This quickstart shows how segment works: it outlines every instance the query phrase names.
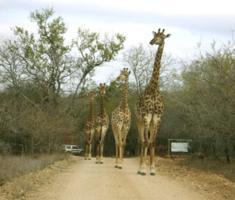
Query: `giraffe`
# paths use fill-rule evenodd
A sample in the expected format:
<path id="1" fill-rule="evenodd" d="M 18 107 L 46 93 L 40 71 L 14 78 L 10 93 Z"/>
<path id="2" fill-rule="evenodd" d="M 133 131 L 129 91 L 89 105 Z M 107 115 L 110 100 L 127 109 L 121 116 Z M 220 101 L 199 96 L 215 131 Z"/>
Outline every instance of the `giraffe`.
<path id="1" fill-rule="evenodd" d="M 96 142 L 96 163 L 102 164 L 103 162 L 103 153 L 104 139 L 109 126 L 109 118 L 105 110 L 104 105 L 104 95 L 106 91 L 106 84 L 104 83 L 100 83 L 99 87 L 100 105 L 100 110 L 96 118 L 96 128 L 95 132 Z"/>
<path id="2" fill-rule="evenodd" d="M 89 114 L 87 119 L 85 123 L 85 131 L 84 129 L 85 137 L 85 160 L 91 160 L 91 151 L 92 145 L 95 129 L 95 125 L 93 109 L 93 105 L 94 99 L 96 95 L 97 94 L 93 91 L 92 91 L 87 94 L 89 101 Z"/>
<path id="3" fill-rule="evenodd" d="M 153 32 L 154 37 L 150 42 L 151 45 L 158 45 L 158 49 L 155 58 L 152 75 L 150 80 L 145 89 L 142 95 L 138 100 L 136 107 L 136 118 L 137 128 L 139 133 L 140 149 L 140 161 L 138 173 L 142 175 L 146 175 L 146 159 L 149 151 L 150 157 L 149 165 L 150 167 L 150 175 L 155 175 L 155 146 L 156 138 L 160 125 L 164 107 L 162 97 L 160 93 L 159 84 L 159 76 L 161 64 L 161 60 L 163 52 L 165 41 L 166 38 L 170 37 L 170 34 L 165 34 L 164 32 L 165 30 L 158 29 L 158 32 Z"/>
<path id="4" fill-rule="evenodd" d="M 119 76 L 117 77 L 116 81 L 121 81 L 122 83 L 121 88 L 122 86 L 122 94 L 119 105 L 118 106 L 112 113 L 112 119 L 111 117 L 112 124 L 112 128 L 115 140 L 116 154 L 115 164 L 115 168 L 117 168 L 122 169 L 122 165 L 123 159 L 124 149 L 126 141 L 126 139 L 130 126 L 131 118 L 131 114 L 130 110 L 128 106 L 128 80 L 130 72 L 128 68 L 124 68 L 121 72 Z"/>

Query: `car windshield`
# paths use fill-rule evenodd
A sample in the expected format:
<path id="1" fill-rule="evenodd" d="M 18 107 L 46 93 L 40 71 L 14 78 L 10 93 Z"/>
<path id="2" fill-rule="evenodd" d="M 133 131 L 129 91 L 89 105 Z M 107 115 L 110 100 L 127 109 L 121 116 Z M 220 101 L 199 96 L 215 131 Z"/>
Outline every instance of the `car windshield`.
<path id="1" fill-rule="evenodd" d="M 74 146 L 73 145 L 72 149 L 78 149 L 78 147 Z"/>

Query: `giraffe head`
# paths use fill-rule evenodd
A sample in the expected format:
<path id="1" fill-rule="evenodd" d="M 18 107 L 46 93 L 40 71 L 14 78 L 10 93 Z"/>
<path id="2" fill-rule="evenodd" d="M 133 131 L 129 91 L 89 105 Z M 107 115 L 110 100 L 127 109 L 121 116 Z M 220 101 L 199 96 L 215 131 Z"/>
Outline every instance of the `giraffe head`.
<path id="1" fill-rule="evenodd" d="M 165 29 L 164 28 L 161 32 L 161 30 L 159 27 L 158 32 L 153 31 L 154 38 L 153 36 L 153 38 L 150 42 L 151 45 L 155 45 L 154 44 L 158 45 L 163 44 L 165 39 L 171 36 L 169 35 L 171 34 L 164 34 Z"/>
<path id="2" fill-rule="evenodd" d="M 99 86 L 99 94 L 103 96 L 106 92 L 106 84 L 104 83 L 100 83 Z"/>
<path id="3" fill-rule="evenodd" d="M 123 68 L 123 71 L 122 69 L 120 74 L 116 79 L 116 81 L 123 81 L 127 80 L 131 72 L 127 69 L 129 68 Z"/>

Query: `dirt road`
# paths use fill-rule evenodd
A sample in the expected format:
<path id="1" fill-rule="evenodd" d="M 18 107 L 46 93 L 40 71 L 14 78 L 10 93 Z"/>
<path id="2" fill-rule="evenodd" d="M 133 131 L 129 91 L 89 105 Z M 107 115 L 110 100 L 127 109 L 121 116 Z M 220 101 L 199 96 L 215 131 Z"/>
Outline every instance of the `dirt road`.
<path id="1" fill-rule="evenodd" d="M 50 185 L 46 185 L 40 188 L 40 190 L 35 193 L 33 193 L 29 199 L 34 200 L 120 200 L 175 200 L 194 200 L 207 199 L 192 189 L 168 177 L 157 174 L 156 176 L 141 176 L 136 173 L 138 165 L 136 159 L 125 159 L 123 168 L 122 170 L 114 168 L 114 160 L 110 158 L 105 158 L 103 165 L 95 164 L 94 160 L 87 161 L 80 157 L 76 157 L 77 161 L 67 169 L 57 176 Z"/>

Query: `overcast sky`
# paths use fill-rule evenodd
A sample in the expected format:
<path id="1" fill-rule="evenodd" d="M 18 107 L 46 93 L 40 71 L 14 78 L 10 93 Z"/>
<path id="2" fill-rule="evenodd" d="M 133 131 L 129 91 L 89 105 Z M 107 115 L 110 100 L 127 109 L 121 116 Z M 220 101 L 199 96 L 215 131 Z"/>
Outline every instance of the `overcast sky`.
<path id="1" fill-rule="evenodd" d="M 232 40 L 232 34 L 235 29 L 235 0 L 227 0 L 171 0 L 0 0 L 0 37 L 5 38 L 9 37 L 11 33 L 10 28 L 16 26 L 21 26 L 33 31 L 34 27 L 29 18 L 29 13 L 37 9 L 53 7 L 57 15 L 62 17 L 67 25 L 68 31 L 66 36 L 68 40 L 75 36 L 77 28 L 82 26 L 98 32 L 118 33 L 123 33 L 127 38 L 125 45 L 126 48 L 142 43 L 147 45 L 152 38 L 152 31 L 161 28 L 165 28 L 167 33 L 173 34 L 166 43 L 165 52 L 172 54 L 175 58 L 189 59 L 193 58 L 197 52 L 196 49 L 198 43 L 202 44 L 202 49 L 205 50 L 209 49 L 211 43 L 215 40 L 220 44 Z M 106 71 L 105 75 L 106 79 L 111 72 L 107 66 L 97 73 L 95 80 L 99 82 L 104 80 L 102 74 Z"/>

